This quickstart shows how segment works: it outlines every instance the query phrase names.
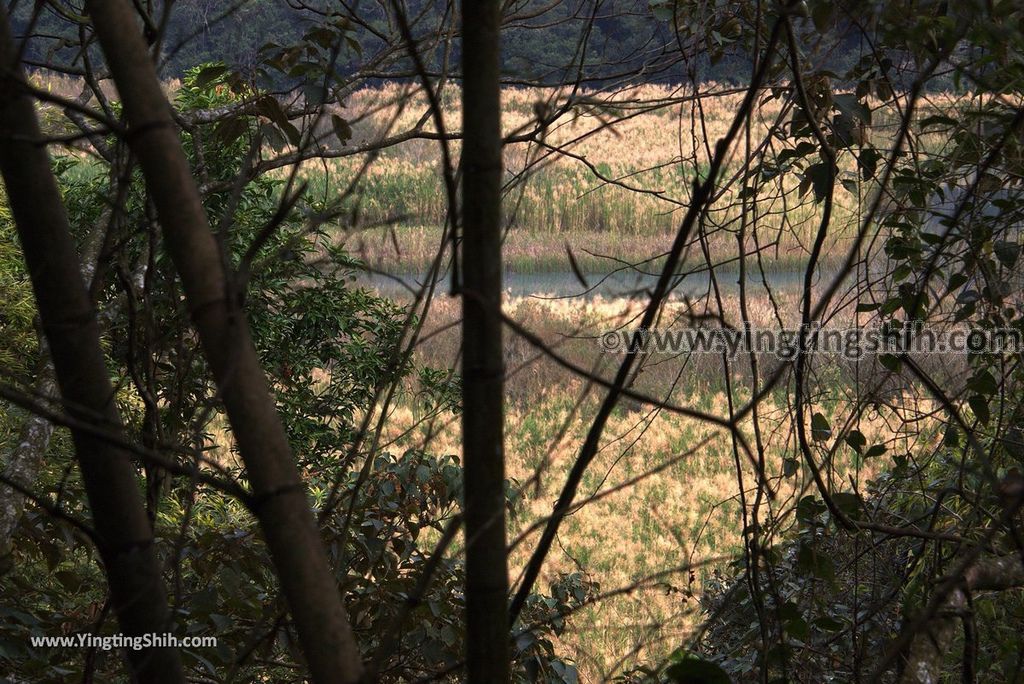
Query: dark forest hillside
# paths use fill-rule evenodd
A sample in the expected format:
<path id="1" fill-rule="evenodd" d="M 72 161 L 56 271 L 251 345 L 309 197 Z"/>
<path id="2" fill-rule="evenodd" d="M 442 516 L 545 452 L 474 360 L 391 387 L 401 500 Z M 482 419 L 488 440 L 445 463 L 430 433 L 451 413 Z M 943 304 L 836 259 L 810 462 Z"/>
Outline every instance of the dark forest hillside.
<path id="1" fill-rule="evenodd" d="M 736 17 L 724 13 L 715 32 L 702 37 L 706 42 L 697 59 L 682 61 L 677 58 L 679 36 L 687 30 L 663 2 L 648 0 L 613 0 L 597 3 L 584 0 L 568 3 L 552 3 L 541 0 L 515 2 L 524 18 L 508 28 L 503 41 L 502 69 L 507 83 L 561 83 L 578 80 L 592 84 L 605 83 L 640 74 L 645 82 L 677 83 L 693 79 L 741 84 L 749 80 L 751 69 L 748 48 L 732 41 L 740 35 Z M 179 79 L 188 67 L 217 60 L 245 70 L 256 65 L 260 49 L 268 44 L 291 45 L 313 27 L 333 21 L 329 2 L 290 3 L 273 0 L 227 3 L 216 0 L 178 0 L 167 17 L 162 49 L 162 77 Z M 362 55 L 373 55 L 383 46 L 379 36 L 389 33 L 388 19 L 378 4 L 365 4 L 360 11 L 360 25 L 350 24 L 349 31 L 360 49 L 344 51 L 337 56 L 337 70 L 345 75 L 362 66 Z M 26 47 L 27 62 L 41 64 L 54 54 L 69 57 L 77 37 L 68 34 L 70 24 L 47 4 L 36 22 L 33 39 Z M 444 15 L 447 2 L 433 1 L 408 2 L 412 33 L 426 38 Z M 820 54 L 822 65 L 841 76 L 857 61 L 862 45 L 848 25 L 850 39 Z M 15 33 L 25 32 L 31 12 L 30 3 L 18 3 L 12 16 Z M 422 56 L 429 67 L 440 68 L 444 61 L 458 62 L 458 43 L 450 55 L 439 52 Z M 405 59 L 389 72 L 396 77 L 411 76 L 411 63 Z M 159 27 L 149 27 L 148 33 L 153 34 Z"/>

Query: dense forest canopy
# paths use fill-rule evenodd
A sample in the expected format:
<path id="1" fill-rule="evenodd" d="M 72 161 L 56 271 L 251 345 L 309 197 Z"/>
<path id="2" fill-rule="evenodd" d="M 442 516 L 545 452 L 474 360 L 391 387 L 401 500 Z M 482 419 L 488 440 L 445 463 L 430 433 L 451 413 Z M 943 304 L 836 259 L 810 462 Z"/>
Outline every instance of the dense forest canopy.
<path id="1" fill-rule="evenodd" d="M 502 72 L 508 83 L 552 85 L 578 79 L 596 86 L 641 73 L 644 83 L 678 83 L 693 79 L 739 83 L 750 79 L 752 61 L 727 8 L 721 8 L 710 33 L 703 37 L 704 48 L 681 60 L 673 30 L 672 3 L 643 0 L 607 0 L 600 3 L 527 1 L 514 3 L 521 19 L 510 23 L 503 31 Z M 212 0 L 178 0 L 168 5 L 159 61 L 163 78 L 179 77 L 190 67 L 207 62 L 224 62 L 243 69 L 256 69 L 262 49 L 269 43 L 291 45 L 326 18 L 344 15 L 330 2 L 291 3 L 265 0 L 226 4 Z M 388 4 L 364 3 L 348 31 L 354 42 L 339 54 L 335 67 L 344 76 L 354 75 L 362 65 L 362 55 L 377 53 L 389 28 Z M 57 7 L 47 7 L 34 20 L 33 28 L 39 37 L 26 45 L 26 62 L 44 64 L 50 55 L 73 56 L 77 37 Z M 822 46 L 822 62 L 838 75 L 844 74 L 858 58 L 863 41 L 852 17 L 840 17 L 828 44 Z M 448 4 L 442 0 L 405 3 L 413 36 L 430 37 L 448 14 Z M 447 57 L 442 47 L 422 56 L 430 68 L 438 69 L 447 60 L 458 60 L 460 47 L 456 39 Z M 16 34 L 28 27 L 33 15 L 30 3 L 19 3 L 11 18 Z M 411 60 L 397 61 L 396 72 L 413 78 Z M 153 17 L 163 17 L 164 3 L 154 3 Z M 580 73 L 566 72 L 578 63 Z"/>

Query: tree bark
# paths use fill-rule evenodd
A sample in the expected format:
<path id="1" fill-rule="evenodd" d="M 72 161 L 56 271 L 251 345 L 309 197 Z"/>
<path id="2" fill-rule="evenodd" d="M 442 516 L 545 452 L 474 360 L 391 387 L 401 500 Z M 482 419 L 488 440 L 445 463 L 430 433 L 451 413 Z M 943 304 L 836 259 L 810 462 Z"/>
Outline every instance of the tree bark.
<path id="1" fill-rule="evenodd" d="M 30 487 L 36 480 L 53 432 L 53 424 L 44 417 L 31 412 L 25 419 L 20 429 L 17 445 L 11 450 L 3 470 L 3 482 L 13 482 L 24 487 Z M 11 538 L 21 519 L 24 510 L 25 496 L 0 482 L 0 568 L 6 567 L 11 548 Z M 56 377 L 45 344 L 41 344 L 42 355 L 33 389 L 34 394 L 43 397 L 55 397 L 58 392 Z"/>
<path id="2" fill-rule="evenodd" d="M 507 551 L 505 535 L 505 486 L 503 432 L 504 367 L 500 311 L 502 279 L 501 248 L 501 207 L 502 151 L 499 73 L 500 3 L 496 0 L 463 0 L 462 9 L 463 132 L 462 167 L 463 228 L 462 253 L 464 280 L 462 285 L 463 319 L 463 410 L 462 414 L 465 494 L 467 650 L 468 681 L 472 684 L 502 684 L 510 680 Z"/>
<path id="3" fill-rule="evenodd" d="M 1019 555 L 981 558 L 970 566 L 964 573 L 959 586 L 952 588 L 936 609 L 934 614 L 914 636 L 910 643 L 907 661 L 901 680 L 901 684 L 936 684 L 942 680 L 944 663 L 955 638 L 958 623 L 968 609 L 967 592 L 984 591 L 1001 591 L 1024 586 L 1024 563 Z"/>
<path id="4" fill-rule="evenodd" d="M 99 324 L 80 271 L 81 266 L 70 234 L 69 223 L 38 125 L 31 97 L 26 96 L 5 6 L 0 10 L 0 167 L 66 411 L 75 418 L 96 423 L 121 438 L 124 432 L 100 343 Z M 71 430 L 95 529 L 97 546 L 108 580 L 112 604 L 123 633 L 136 636 L 167 631 L 172 625 L 151 530 L 139 495 L 137 479 L 128 454 L 110 441 L 80 430 Z M 127 651 L 134 680 L 161 684 L 185 682 L 177 649 L 152 648 Z"/>
<path id="5" fill-rule="evenodd" d="M 233 284 L 209 224 L 157 74 L 130 3 L 124 0 L 90 0 L 85 3 L 121 98 L 129 128 L 129 141 L 137 156 L 160 220 L 168 249 L 180 275 L 192 317 L 222 397 L 254 493 L 255 509 L 315 683 L 325 684 L 357 682 L 363 672 L 359 652 L 296 465 L 238 299 L 232 295 Z"/>
<path id="6" fill-rule="evenodd" d="M 4 466 L 3 480 L 0 484 L 0 569 L 4 568 L 11 550 L 11 539 L 24 511 L 25 496 L 3 483 L 12 482 L 27 488 L 34 483 L 42 466 L 55 426 L 46 418 L 36 413 L 30 413 L 25 419 L 20 430 L 17 445 L 12 449 Z M 45 335 L 39 337 L 39 357 L 33 390 L 37 397 L 59 399 L 57 381 Z M 98 230 L 95 235 L 90 235 L 81 258 L 81 273 L 84 284 L 91 283 L 95 273 L 103 236 Z M 112 317 L 112 309 L 106 311 L 106 320 Z M 90 305 L 96 304 L 90 298 Z"/>

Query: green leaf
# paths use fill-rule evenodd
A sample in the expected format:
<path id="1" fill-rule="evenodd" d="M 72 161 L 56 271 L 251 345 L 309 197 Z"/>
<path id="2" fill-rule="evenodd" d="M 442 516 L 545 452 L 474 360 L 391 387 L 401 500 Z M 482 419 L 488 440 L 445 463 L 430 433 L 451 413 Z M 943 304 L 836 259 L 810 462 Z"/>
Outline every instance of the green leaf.
<path id="1" fill-rule="evenodd" d="M 796 512 L 798 520 L 805 523 L 815 523 L 819 515 L 827 510 L 823 502 L 810 495 L 807 495 L 800 499 L 797 505 Z"/>
<path id="2" fill-rule="evenodd" d="M 878 162 L 881 158 L 880 154 L 874 147 L 865 147 L 857 157 L 858 165 L 861 171 L 861 176 L 863 180 L 869 180 L 874 177 L 877 169 Z"/>
<path id="3" fill-rule="evenodd" d="M 797 568 L 809 574 L 820 579 L 830 580 L 834 578 L 835 574 L 834 567 L 831 559 L 814 546 L 808 543 L 802 543 L 799 549 L 797 557 Z"/>
<path id="4" fill-rule="evenodd" d="M 788 600 L 778 606 L 778 618 L 783 621 L 789 621 L 801 618 L 802 616 L 799 606 L 793 600 Z"/>
<path id="5" fill-rule="evenodd" d="M 901 308 L 903 301 L 901 297 L 892 297 L 882 304 L 880 310 L 881 314 L 887 316 L 892 314 Z"/>
<path id="6" fill-rule="evenodd" d="M 221 64 L 214 64 L 201 69 L 195 80 L 195 88 L 202 90 L 222 77 L 228 72 L 228 66 Z"/>
<path id="7" fill-rule="evenodd" d="M 671 682 L 678 684 L 732 684 L 728 674 L 716 663 L 693 656 L 688 656 L 684 659 L 670 666 L 665 673 Z"/>
<path id="8" fill-rule="evenodd" d="M 333 114 L 331 118 L 333 130 L 340 143 L 345 145 L 352 137 L 353 133 L 349 123 L 339 116 Z"/>
<path id="9" fill-rule="evenodd" d="M 860 496 L 852 492 L 840 492 L 832 495 L 832 501 L 840 510 L 848 516 L 856 519 L 859 515 L 863 505 L 863 501 L 861 500 Z"/>
<path id="10" fill-rule="evenodd" d="M 811 13 L 812 20 L 816 29 L 821 33 L 825 33 L 832 24 L 835 14 L 835 6 L 828 2 L 817 2 Z"/>
<path id="11" fill-rule="evenodd" d="M 788 478 L 796 474 L 799 468 L 799 461 L 794 458 L 785 458 L 783 461 L 783 475 Z"/>
<path id="12" fill-rule="evenodd" d="M 336 34 L 327 27 L 323 26 L 319 26 L 312 29 L 305 34 L 304 39 L 310 41 L 317 45 L 326 49 L 332 47 Z"/>
<path id="13" fill-rule="evenodd" d="M 302 92 L 308 103 L 314 105 L 320 105 L 325 103 L 328 96 L 327 90 L 322 83 L 315 82 L 313 83 L 307 83 L 302 86 Z"/>
<path id="14" fill-rule="evenodd" d="M 993 243 L 993 249 L 997 258 L 1005 267 L 1010 268 L 1014 266 L 1020 256 L 1021 248 L 1019 243 L 1007 241 L 997 241 Z"/>
<path id="15" fill-rule="evenodd" d="M 871 110 L 857 98 L 854 94 L 846 93 L 840 93 L 833 96 L 833 101 L 836 107 L 844 114 L 864 124 L 871 124 Z"/>
<path id="16" fill-rule="evenodd" d="M 289 122 L 285 122 L 287 123 L 279 128 L 286 136 L 289 142 L 294 146 L 299 146 L 301 141 L 301 134 L 295 126 Z"/>
<path id="17" fill-rule="evenodd" d="M 830 165 L 823 162 L 820 162 L 807 168 L 805 172 L 805 179 L 809 179 L 814 192 L 815 201 L 819 202 L 823 200 L 830 190 L 834 176 Z"/>
<path id="18" fill-rule="evenodd" d="M 991 416 L 988 404 L 988 399 L 980 395 L 972 395 L 967 401 L 978 420 L 984 425 L 988 424 Z"/>
<path id="19" fill-rule="evenodd" d="M 83 578 L 76 573 L 70 570 L 60 570 L 52 574 L 64 588 L 71 592 L 75 592 L 79 590 L 83 582 Z"/>
<path id="20" fill-rule="evenodd" d="M 830 425 L 826 417 L 820 413 L 815 413 L 812 417 L 811 425 L 812 437 L 815 441 L 823 441 L 829 438 L 832 433 Z"/>
<path id="21" fill-rule="evenodd" d="M 345 34 L 344 38 L 347 44 L 352 51 L 358 55 L 362 56 L 362 46 L 356 38 L 350 34 Z"/>
<path id="22" fill-rule="evenodd" d="M 865 452 L 864 457 L 865 460 L 871 458 L 883 455 L 887 451 L 887 447 L 881 444 L 877 444 L 872 446 Z"/>
<path id="23" fill-rule="evenodd" d="M 256 102 L 255 108 L 258 113 L 271 120 L 274 124 L 283 129 L 288 123 L 288 119 L 276 98 L 268 95 L 261 98 Z"/>
<path id="24" fill-rule="evenodd" d="M 796 618 L 785 623 L 784 627 L 786 632 L 791 636 L 801 640 L 806 640 L 810 635 L 810 628 L 806 621 L 802 618 Z"/>
<path id="25" fill-rule="evenodd" d="M 980 369 L 967 383 L 967 388 L 978 394 L 985 395 L 994 395 L 998 389 L 998 383 L 992 374 L 986 369 Z"/>
<path id="26" fill-rule="evenodd" d="M 813 622 L 815 626 L 825 631 L 832 632 L 837 632 L 843 630 L 843 623 L 842 623 L 834 618 L 827 616 L 823 616 L 815 619 Z"/>
<path id="27" fill-rule="evenodd" d="M 943 442 L 946 446 L 954 447 L 959 445 L 959 432 L 956 426 L 951 424 L 946 427 Z"/>
<path id="28" fill-rule="evenodd" d="M 954 322 L 958 323 L 972 316 L 976 313 L 977 306 L 975 302 L 971 302 L 959 308 L 958 308 L 954 316 Z"/>
<path id="29" fill-rule="evenodd" d="M 923 130 L 931 126 L 956 126 L 958 122 L 954 119 L 948 116 L 936 114 L 923 118 L 920 123 L 920 128 Z"/>
<path id="30" fill-rule="evenodd" d="M 898 266 L 892 273 L 892 280 L 895 282 L 899 282 L 906 279 L 911 274 L 912 270 L 911 266 L 905 263 Z"/>
<path id="31" fill-rule="evenodd" d="M 858 453 L 860 453 L 866 444 L 866 437 L 858 430 L 851 430 L 847 435 L 845 439 L 846 443 Z"/>
<path id="32" fill-rule="evenodd" d="M 950 276 L 948 283 L 948 289 L 951 291 L 956 290 L 968 282 L 968 276 L 962 272 L 957 272 Z"/>
<path id="33" fill-rule="evenodd" d="M 878 358 L 880 364 L 887 370 L 891 372 L 898 372 L 901 366 L 901 362 L 899 358 L 892 354 L 881 354 Z"/>
<path id="34" fill-rule="evenodd" d="M 229 146 L 237 140 L 248 131 L 248 123 L 241 117 L 232 117 L 219 122 L 215 128 L 215 134 L 225 145 Z"/>
<path id="35" fill-rule="evenodd" d="M 674 10 L 670 3 L 659 3 L 657 4 L 651 3 L 651 12 L 656 19 L 660 21 L 672 21 L 674 16 Z"/>

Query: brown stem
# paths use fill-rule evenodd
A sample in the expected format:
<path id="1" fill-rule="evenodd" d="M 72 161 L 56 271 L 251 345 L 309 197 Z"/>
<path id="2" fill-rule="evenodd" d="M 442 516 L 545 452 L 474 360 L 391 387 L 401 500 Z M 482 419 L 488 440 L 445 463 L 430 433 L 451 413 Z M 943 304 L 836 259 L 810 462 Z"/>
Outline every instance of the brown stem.
<path id="1" fill-rule="evenodd" d="M 98 321 L 83 279 L 67 216 L 45 146 L 34 143 L 41 138 L 33 102 L 23 87 L 24 77 L 16 62 L 14 45 L 5 7 L 0 8 L 0 166 L 60 390 L 69 414 L 81 419 L 103 423 L 108 430 L 124 435 L 101 346 Z M 96 532 L 95 538 L 109 584 L 112 604 L 123 633 L 135 636 L 168 631 L 171 621 L 152 533 L 138 490 L 138 482 L 127 451 L 87 430 L 72 429 L 72 436 Z M 153 648 L 127 651 L 130 667 L 137 681 L 173 684 L 185 682 L 177 649 Z"/>
<path id="2" fill-rule="evenodd" d="M 944 663 L 952 645 L 959 619 L 968 609 L 968 596 L 978 591 L 1000 591 L 1024 586 L 1024 564 L 1018 555 L 980 558 L 964 571 L 959 586 L 950 591 L 942 602 L 933 612 L 932 616 L 912 638 L 908 651 L 908 659 L 901 680 L 901 684 L 931 684 L 942 679 Z"/>
<path id="3" fill-rule="evenodd" d="M 503 403 L 504 370 L 501 311 L 501 218 L 502 142 L 500 119 L 499 64 L 500 4 L 497 0 L 466 0 L 462 3 L 463 25 L 463 147 L 462 154 L 463 204 L 462 262 L 464 266 L 463 299 L 463 411 L 462 416 L 465 484 L 467 659 L 469 684 L 501 684 L 510 681 L 510 645 L 504 484 Z"/>
<path id="4" fill-rule="evenodd" d="M 124 0 L 92 0 L 86 3 L 123 104 L 129 128 L 128 138 L 135 151 L 161 222 L 169 251 L 182 280 L 191 315 L 219 389 L 254 493 L 254 506 L 309 666 L 312 680 L 320 684 L 357 682 L 363 672 L 360 656 L 309 502 L 271 393 L 223 257 L 208 222 L 196 184 L 183 151 L 176 126 L 132 7 Z"/>

